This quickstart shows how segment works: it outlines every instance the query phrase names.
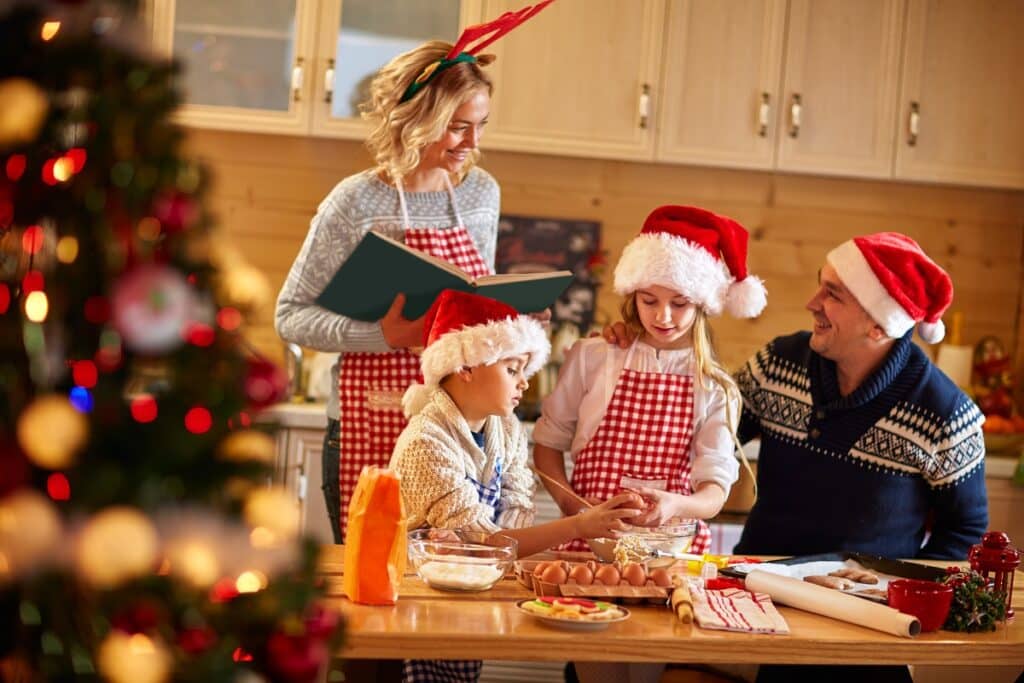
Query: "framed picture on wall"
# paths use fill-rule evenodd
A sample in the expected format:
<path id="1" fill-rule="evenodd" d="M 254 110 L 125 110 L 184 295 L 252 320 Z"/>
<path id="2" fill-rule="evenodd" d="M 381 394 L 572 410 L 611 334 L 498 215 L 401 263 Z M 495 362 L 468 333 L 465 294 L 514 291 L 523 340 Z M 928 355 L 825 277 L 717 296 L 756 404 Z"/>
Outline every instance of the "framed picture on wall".
<path id="1" fill-rule="evenodd" d="M 497 273 L 536 272 L 568 269 L 574 273 L 573 281 L 552 308 L 552 322 L 556 327 L 572 322 L 581 333 L 589 330 L 594 320 L 599 270 L 603 257 L 600 245 L 600 223 L 594 221 L 502 215 L 499 224 L 496 259 Z"/>

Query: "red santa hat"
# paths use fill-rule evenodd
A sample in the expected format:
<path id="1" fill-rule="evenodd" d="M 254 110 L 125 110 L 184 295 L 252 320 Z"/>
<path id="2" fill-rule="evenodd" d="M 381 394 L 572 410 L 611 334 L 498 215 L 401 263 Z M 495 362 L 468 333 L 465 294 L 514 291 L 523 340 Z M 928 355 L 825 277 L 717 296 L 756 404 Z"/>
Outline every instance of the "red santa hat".
<path id="1" fill-rule="evenodd" d="M 453 290 L 443 290 L 426 314 L 424 322 L 424 349 L 421 356 L 421 367 L 425 383 L 414 385 L 407 390 L 403 398 L 403 407 L 407 416 L 415 415 L 424 407 L 432 390 L 447 376 L 462 368 L 493 364 L 503 359 L 526 354 L 528 358 L 524 373 L 527 377 L 531 376 L 546 363 L 550 350 L 550 344 L 542 324 L 506 304 L 480 295 Z"/>
<path id="2" fill-rule="evenodd" d="M 660 285 L 681 293 L 713 316 L 725 309 L 733 317 L 748 318 L 757 316 L 766 306 L 766 293 L 762 280 L 748 273 L 746 264 L 748 232 L 736 221 L 696 207 L 670 205 L 657 208 L 648 216 L 639 235 L 626 246 L 615 270 L 614 289 L 619 295 L 627 295 L 647 286 Z"/>
<path id="3" fill-rule="evenodd" d="M 827 261 L 836 271 L 839 278 L 876 323 L 891 337 L 900 338 L 916 324 L 922 340 L 933 344 L 943 340 L 945 329 L 941 317 L 952 301 L 953 289 L 951 280 L 947 273 L 929 257 L 914 240 L 900 233 L 884 232 L 854 238 L 838 246 L 827 255 Z"/>

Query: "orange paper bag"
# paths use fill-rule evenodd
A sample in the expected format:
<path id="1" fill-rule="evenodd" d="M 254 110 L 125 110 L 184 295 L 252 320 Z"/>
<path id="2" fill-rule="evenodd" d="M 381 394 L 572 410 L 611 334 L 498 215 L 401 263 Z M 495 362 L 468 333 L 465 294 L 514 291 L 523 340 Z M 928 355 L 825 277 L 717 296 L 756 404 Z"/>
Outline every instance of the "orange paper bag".
<path id="1" fill-rule="evenodd" d="M 344 554 L 344 590 L 349 599 L 357 603 L 373 605 L 391 605 L 397 600 L 399 584 L 405 571 L 407 547 L 406 520 L 401 500 L 398 474 L 388 469 L 368 465 L 362 470 L 349 507 Z"/>

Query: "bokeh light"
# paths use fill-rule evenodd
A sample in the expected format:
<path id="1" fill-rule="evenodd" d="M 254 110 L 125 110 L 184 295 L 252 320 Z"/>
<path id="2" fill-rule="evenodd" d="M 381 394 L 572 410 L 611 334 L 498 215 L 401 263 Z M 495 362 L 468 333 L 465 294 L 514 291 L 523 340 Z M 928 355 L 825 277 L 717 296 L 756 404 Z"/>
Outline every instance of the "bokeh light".
<path id="1" fill-rule="evenodd" d="M 57 243 L 56 250 L 57 259 L 62 263 L 67 264 L 73 263 L 77 258 L 79 250 L 79 244 L 77 238 L 69 235 L 60 238 Z"/>
<path id="2" fill-rule="evenodd" d="M 86 418 L 74 408 L 66 397 L 54 394 L 39 397 L 29 404 L 18 417 L 17 430 L 17 437 L 22 449 L 30 460 L 37 465 L 44 468 L 54 470 L 67 468 L 73 461 L 75 454 L 84 444 L 88 436 L 88 424 Z"/>
<path id="3" fill-rule="evenodd" d="M 132 398 L 130 406 L 130 411 L 134 419 L 138 422 L 143 424 L 152 422 L 158 417 L 158 405 L 156 400 L 151 394 L 140 394 Z"/>
<path id="4" fill-rule="evenodd" d="M 69 482 L 66 476 L 60 472 L 55 472 L 50 474 L 46 482 L 47 492 L 52 499 L 56 501 L 65 501 L 70 499 L 71 491 Z"/>
<path id="5" fill-rule="evenodd" d="M 48 314 L 49 304 L 48 299 L 45 293 L 41 291 L 31 291 L 25 299 L 25 312 L 26 318 L 32 322 L 40 323 L 46 320 Z"/>

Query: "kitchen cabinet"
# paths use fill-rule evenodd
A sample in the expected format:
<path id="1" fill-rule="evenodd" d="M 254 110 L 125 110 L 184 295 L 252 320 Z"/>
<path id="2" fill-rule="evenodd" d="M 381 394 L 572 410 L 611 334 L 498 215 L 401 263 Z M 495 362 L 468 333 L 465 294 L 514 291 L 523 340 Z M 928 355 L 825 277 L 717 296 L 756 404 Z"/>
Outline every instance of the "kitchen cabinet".
<path id="1" fill-rule="evenodd" d="M 1024 188 L 1024 126 L 1019 122 L 1024 105 L 1024 4 L 1018 0 L 975 0 L 969 3 L 935 0 L 911 0 L 908 9 L 901 106 L 900 134 L 897 146 L 894 176 L 905 179 Z"/>
<path id="2" fill-rule="evenodd" d="M 149 0 L 146 15 L 151 18 L 154 45 L 161 51 L 183 61 L 185 102 L 178 117 L 182 123 L 196 127 L 256 132 L 363 138 L 368 130 L 359 117 L 357 105 L 367 97 L 369 79 L 387 60 L 439 35 L 453 41 L 469 15 L 470 1 L 452 0 L 224 0 L 212 4 L 203 0 Z"/>
<path id="3" fill-rule="evenodd" d="M 657 159 L 719 166 L 770 169 L 774 166 L 786 4 L 786 0 L 741 0 L 723 3 L 716 0 L 675 0 L 669 2 L 658 122 Z"/>
<path id="4" fill-rule="evenodd" d="M 661 55 L 665 0 L 605 0 L 585 3 L 581 0 L 561 0 L 544 9 L 526 24 L 486 49 L 498 58 L 488 69 L 495 81 L 490 120 L 483 144 L 485 148 L 605 158 L 650 160 L 654 154 L 652 94 L 657 85 Z M 481 0 L 475 22 L 484 21 L 521 7 L 524 0 Z"/>
<path id="5" fill-rule="evenodd" d="M 790 0 L 786 52 L 784 63 L 782 114 L 779 119 L 777 168 L 781 170 L 882 178 L 890 176 L 894 142 L 900 47 L 905 6 L 904 0 Z"/>

